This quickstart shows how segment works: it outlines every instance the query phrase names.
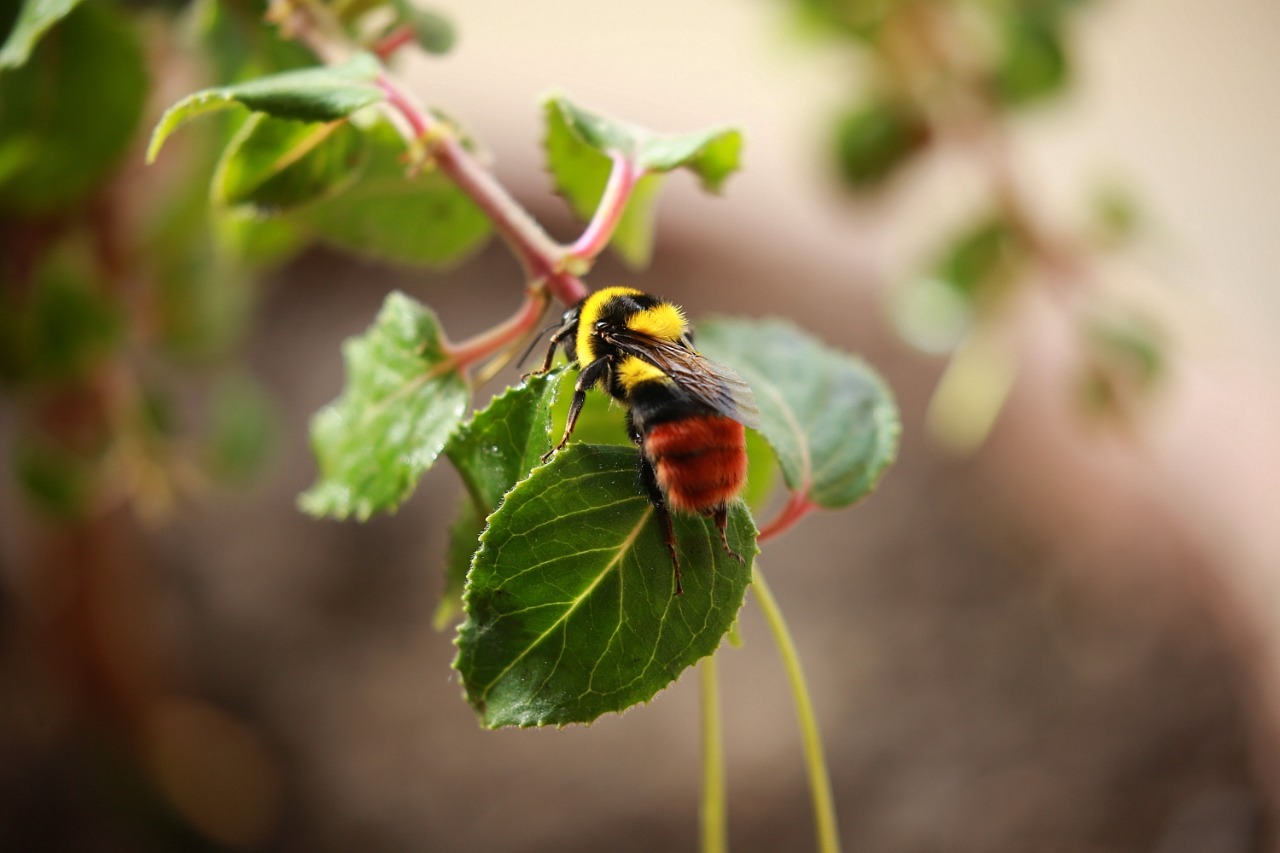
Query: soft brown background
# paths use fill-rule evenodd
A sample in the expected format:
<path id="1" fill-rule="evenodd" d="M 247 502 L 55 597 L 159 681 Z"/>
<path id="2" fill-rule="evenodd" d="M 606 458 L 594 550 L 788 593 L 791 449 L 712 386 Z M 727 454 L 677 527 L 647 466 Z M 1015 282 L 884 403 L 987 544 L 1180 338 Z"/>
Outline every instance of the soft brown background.
<path id="1" fill-rule="evenodd" d="M 1280 127 L 1280 7 L 1266 1 L 1112 0 L 1082 13 L 1080 86 L 1069 102 L 1018 122 L 1015 159 L 1050 222 L 1075 222 L 1094 176 L 1129 179 L 1150 211 L 1156 232 L 1115 274 L 1148 296 L 1180 338 L 1171 381 L 1133 434 L 1091 427 L 1070 405 L 1068 339 L 1051 307 L 1029 299 L 1015 325 L 1023 375 L 989 442 L 971 459 L 936 451 L 921 427 L 925 403 L 942 364 L 895 343 L 883 315 L 884 292 L 980 190 L 959 157 L 943 157 L 878 206 L 853 208 L 832 190 L 820 136 L 858 70 L 835 54 L 789 41 L 780 8 L 757 0 L 641 3 L 472 1 L 449 9 L 463 36 L 454 57 L 410 63 L 410 78 L 426 100 L 448 106 L 490 147 L 498 173 L 563 238 L 574 233 L 539 172 L 536 96 L 554 85 L 590 106 L 671 131 L 730 121 L 746 131 L 745 168 L 721 200 L 703 197 L 681 176 L 664 197 L 656 264 L 638 276 L 604 263 L 592 283 L 625 280 L 683 302 L 693 313 L 783 314 L 878 366 L 897 392 L 906 425 L 900 459 L 874 497 L 852 511 L 813 518 L 767 548 L 761 560 L 789 617 L 816 696 L 846 849 L 860 851 L 1250 851 L 1272 849 L 1276 712 L 1280 402 L 1275 391 Z M 292 503 L 315 474 L 305 443 L 307 417 L 341 388 L 338 342 L 368 325 L 388 288 L 402 287 L 435 306 L 454 338 L 481 329 L 517 305 L 517 265 L 497 246 L 450 276 L 410 274 L 314 252 L 269 282 L 250 349 L 251 366 L 280 402 L 282 440 L 276 464 L 256 487 L 186 503 L 172 521 L 129 540 L 151 588 L 120 621 L 178 681 L 149 738 L 152 765 L 134 776 L 112 731 L 75 730 L 49 681 L 29 664 L 42 650 L 6 645 L 0 702 L 0 849 L 196 849 L 172 809 L 245 848 L 285 850 L 695 850 L 699 773 L 697 683 L 692 672 L 646 707 L 567 731 L 480 731 L 450 671 L 451 635 L 430 628 L 457 482 L 447 468 L 435 471 L 398 515 L 361 525 L 311 522 Z M 745 646 L 721 654 L 733 849 L 800 850 L 812 846 L 808 800 L 785 676 L 750 600 L 741 625 Z M 41 529 L 6 502 L 0 556 L 13 610 L 51 592 L 31 582 Z"/>

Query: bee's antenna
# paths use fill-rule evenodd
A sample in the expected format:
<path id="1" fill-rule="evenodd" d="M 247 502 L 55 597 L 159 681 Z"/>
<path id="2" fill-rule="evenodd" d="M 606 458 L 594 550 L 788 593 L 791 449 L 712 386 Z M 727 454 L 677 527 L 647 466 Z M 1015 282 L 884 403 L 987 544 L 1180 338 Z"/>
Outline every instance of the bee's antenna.
<path id="1" fill-rule="evenodd" d="M 555 322 L 541 330 L 536 336 L 532 337 L 528 346 L 518 360 L 515 365 L 517 369 L 521 368 L 526 360 L 537 345 L 546 334 L 560 327 L 563 323 Z"/>

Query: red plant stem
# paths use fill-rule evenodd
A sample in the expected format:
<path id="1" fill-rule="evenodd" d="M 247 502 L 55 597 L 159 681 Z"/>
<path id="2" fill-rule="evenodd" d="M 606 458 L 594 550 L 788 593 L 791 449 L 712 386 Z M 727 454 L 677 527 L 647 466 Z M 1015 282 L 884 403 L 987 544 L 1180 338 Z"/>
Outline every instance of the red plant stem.
<path id="1" fill-rule="evenodd" d="M 463 146 L 451 130 L 420 107 L 408 96 L 397 82 L 384 72 L 377 78 L 377 84 L 387 96 L 388 102 L 406 121 L 414 134 L 412 143 L 425 144 L 439 169 L 448 176 L 478 205 L 522 262 L 529 280 L 542 283 L 550 294 L 566 305 L 574 305 L 590 292 L 582 281 L 565 270 L 566 250 L 552 239 L 491 174 Z"/>
<path id="2" fill-rule="evenodd" d="M 765 541 L 779 535 L 789 529 L 810 511 L 817 509 L 818 505 L 809 500 L 807 488 L 801 490 L 793 491 L 788 502 L 773 520 L 760 529 L 757 537 L 757 541 Z"/>
<path id="3" fill-rule="evenodd" d="M 611 152 L 612 169 L 604 191 L 592 219 L 580 237 L 568 250 L 569 257 L 581 259 L 591 259 L 600 253 L 607 245 L 624 211 L 636 183 L 643 173 L 628 157 L 620 153 Z"/>
<path id="4" fill-rule="evenodd" d="M 386 61 L 405 45 L 411 43 L 415 40 L 415 34 L 412 28 L 407 26 L 401 26 L 391 31 L 374 44 L 371 49 L 381 60 Z"/>
<path id="5" fill-rule="evenodd" d="M 458 344 L 446 344 L 445 348 L 451 360 L 459 370 L 464 370 L 471 365 L 484 360 L 521 340 L 528 332 L 536 326 L 546 309 L 547 301 L 545 294 L 541 289 L 533 287 L 526 290 L 524 302 L 513 316 L 501 324 Z"/>

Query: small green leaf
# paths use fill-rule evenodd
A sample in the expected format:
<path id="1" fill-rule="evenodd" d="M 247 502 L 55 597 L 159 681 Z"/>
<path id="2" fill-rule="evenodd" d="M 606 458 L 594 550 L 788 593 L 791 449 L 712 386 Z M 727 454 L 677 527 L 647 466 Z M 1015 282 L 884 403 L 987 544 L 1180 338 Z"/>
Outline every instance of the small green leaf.
<path id="1" fill-rule="evenodd" d="M 534 375 L 519 386 L 507 389 L 454 434 L 445 451 L 457 469 L 479 508 L 487 514 L 497 507 L 506 493 L 535 466 L 552 447 L 549 430 L 551 425 L 551 405 L 556 395 L 559 376 L 563 368 L 544 374 Z"/>
<path id="2" fill-rule="evenodd" d="M 836 129 L 836 153 L 841 175 L 850 188 L 857 191 L 870 191 L 879 188 L 929 141 L 929 128 L 923 117 L 912 106 L 893 100 L 874 100 L 852 110 L 841 119 Z"/>
<path id="3" fill-rule="evenodd" d="M 368 163 L 359 179 L 337 198 L 325 200 L 299 212 L 300 221 L 306 222 L 323 241 L 373 258 L 429 267 L 446 267 L 457 263 L 484 245 L 492 229 L 490 220 L 460 188 L 436 170 L 406 177 L 403 142 L 387 121 L 379 121 L 365 131 L 370 150 Z"/>
<path id="4" fill-rule="evenodd" d="M 223 379 L 215 388 L 211 402 L 211 421 L 206 451 L 206 464 L 213 475 L 230 484 L 244 484 L 261 470 L 269 456 L 276 439 L 276 414 L 270 397 L 260 385 L 247 376 L 234 376 Z"/>
<path id="5" fill-rule="evenodd" d="M 432 620 L 433 627 L 438 631 L 445 630 L 461 611 L 461 601 L 467 575 L 475 552 L 479 546 L 479 538 L 485 526 L 485 518 L 476 507 L 475 501 L 468 495 L 462 502 L 449 532 L 449 542 L 446 553 L 445 572 L 445 585 Z"/>
<path id="6" fill-rule="evenodd" d="M 422 474 L 431 467 L 461 422 L 470 393 L 464 377 L 447 359 L 437 318 L 429 309 L 400 292 L 389 294 L 375 323 L 364 336 L 347 340 L 343 348 L 348 383 L 340 397 L 313 416 L 310 435 L 320 471 L 318 482 L 300 497 L 300 507 L 311 515 L 367 519 L 375 512 L 393 510 L 410 495 Z"/>
<path id="7" fill-rule="evenodd" d="M 168 109 L 154 129 L 147 152 L 147 162 L 154 161 L 165 141 L 177 127 L 195 117 L 239 104 L 253 111 L 265 113 L 278 118 L 309 122 L 329 122 L 347 118 L 357 111 L 385 99 L 385 95 L 375 82 L 381 71 L 381 64 L 371 54 L 358 54 L 342 65 L 318 67 L 286 72 L 235 85 L 211 88 L 189 95 Z"/>
<path id="8" fill-rule="evenodd" d="M 1069 65 L 1063 42 L 1061 15 L 1028 9 L 1008 16 L 1004 23 L 1004 53 L 996 73 L 995 84 L 996 93 L 1003 102 L 1011 106 L 1018 107 L 1034 103 L 1056 94 L 1064 89 L 1069 77 Z"/>
<path id="9" fill-rule="evenodd" d="M 5 371 L 14 378 L 31 384 L 72 382 L 90 374 L 119 343 L 125 325 L 119 305 L 97 289 L 92 275 L 73 259 L 74 251 L 64 244 L 60 253 L 38 270 L 32 290 L 21 299 L 16 291 L 0 292 L 0 329 L 4 331 Z"/>
<path id="10" fill-rule="evenodd" d="M 520 385 L 506 390 L 456 432 L 445 450 L 467 487 L 469 498 L 451 529 L 446 565 L 446 587 L 435 618 L 436 627 L 443 627 L 457 610 L 466 576 L 487 516 L 497 507 L 506 493 L 535 467 L 552 447 L 550 436 L 551 406 L 556 397 L 560 375 L 565 371 L 561 368 L 545 374 L 534 375 Z"/>
<path id="11" fill-rule="evenodd" d="M 41 215 L 67 208 L 95 190 L 118 164 L 134 138 L 149 86 L 141 47 L 135 27 L 108 3 L 90 3 L 79 6 L 40 41 L 24 66 L 0 74 L 0 212 Z"/>
<path id="12" fill-rule="evenodd" d="M 257 112 L 247 119 L 225 150 L 214 175 L 211 193 L 215 202 L 225 206 L 244 206 L 260 216 L 270 215 L 338 193 L 358 177 L 367 157 L 364 135 L 348 122 L 308 123 L 276 118 Z"/>
<path id="13" fill-rule="evenodd" d="M 1001 217 L 987 217 L 978 221 L 959 234 L 946 249 L 936 271 L 936 276 L 971 303 L 993 298 L 1011 281 L 1023 257 L 1017 232 Z"/>
<path id="14" fill-rule="evenodd" d="M 18 9 L 16 21 L 0 49 L 0 70 L 19 67 L 26 63 L 37 43 L 47 30 L 63 18 L 79 4 L 82 0 L 25 0 Z"/>
<path id="15" fill-rule="evenodd" d="M 451 21 L 440 13 L 430 10 L 419 8 L 405 1 L 403 5 L 407 7 L 408 24 L 413 28 L 417 44 L 426 52 L 437 55 L 445 54 L 451 50 L 456 40 L 456 31 Z"/>
<path id="16" fill-rule="evenodd" d="M 54 518 L 67 519 L 85 516 L 91 507 L 99 461 L 97 450 L 70 446 L 35 431 L 28 430 L 19 435 L 14 448 L 13 473 L 27 500 L 39 510 Z"/>
<path id="17" fill-rule="evenodd" d="M 1082 326 L 1086 359 L 1082 381 L 1085 402 L 1097 411 L 1106 411 L 1125 401 L 1150 392 L 1167 372 L 1166 344 L 1162 330 L 1148 317 L 1127 306 L 1105 305 L 1095 308 L 1085 319 Z"/>
<path id="18" fill-rule="evenodd" d="M 750 578 L 755 532 L 749 513 L 739 501 L 730 508 L 729 543 L 746 560 L 741 563 L 724 553 L 712 520 L 696 516 L 677 516 L 674 520 L 683 573 L 684 596 L 673 596 L 673 567 L 652 507 L 639 489 L 635 449 L 574 444 L 514 488 L 491 518 L 472 566 L 464 598 L 468 618 L 459 631 L 456 667 L 461 674 L 467 697 L 487 727 L 583 723 L 649 700 L 698 660 L 714 652 L 734 622 Z"/>
<path id="19" fill-rule="evenodd" d="M 901 427 L 897 408 L 884 381 L 861 360 L 830 348 L 783 321 L 720 320 L 699 324 L 698 346 L 707 356 L 734 367 L 754 390 L 761 415 L 761 431 L 776 455 L 789 489 L 807 494 L 809 499 L 826 509 L 849 505 L 873 490 L 887 466 L 895 459 Z"/>
<path id="20" fill-rule="evenodd" d="M 612 154 L 625 156 L 644 175 L 638 180 L 611 244 L 630 265 L 637 266 L 647 262 L 651 251 L 654 213 L 660 182 L 658 175 L 684 167 L 697 174 L 707 191 L 717 192 L 729 175 L 738 169 L 742 135 L 736 130 L 724 128 L 678 135 L 660 134 L 577 107 L 564 98 L 552 96 L 543 103 L 546 128 L 544 143 L 549 168 L 558 192 L 564 196 L 577 216 L 589 221 L 602 197 L 612 169 Z"/>

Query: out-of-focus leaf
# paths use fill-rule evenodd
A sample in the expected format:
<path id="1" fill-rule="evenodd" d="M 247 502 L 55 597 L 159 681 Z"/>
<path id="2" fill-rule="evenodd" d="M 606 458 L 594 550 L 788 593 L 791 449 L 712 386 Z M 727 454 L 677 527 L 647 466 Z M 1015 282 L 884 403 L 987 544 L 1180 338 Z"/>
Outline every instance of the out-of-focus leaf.
<path id="1" fill-rule="evenodd" d="M 43 215 L 80 201 L 97 187 L 120 160 L 133 137 L 140 118 L 148 86 L 143 55 L 135 30 L 107 3 L 83 3 L 43 37 L 24 66 L 0 73 L 0 212 Z"/>
<path id="2" fill-rule="evenodd" d="M 465 379 L 444 353 L 442 335 L 434 312 L 400 292 L 389 294 L 375 323 L 364 336 L 347 340 L 343 348 L 347 377 L 343 395 L 313 416 L 311 427 L 312 444 L 320 471 L 317 483 L 300 497 L 300 506 L 311 515 L 343 518 L 353 515 L 363 521 L 376 512 L 393 510 L 409 496 L 423 473 L 432 466 L 461 422 L 470 394 Z"/>
<path id="3" fill-rule="evenodd" d="M 1057 16 L 1023 12 L 1009 15 L 1004 20 L 1004 52 L 997 70 L 995 81 L 996 95 L 1006 104 L 1016 107 L 1032 104 L 1060 92 L 1069 80 L 1069 65 L 1063 42 L 1062 26 Z"/>
<path id="4" fill-rule="evenodd" d="M 902 5 L 903 0 L 800 0 L 800 10 L 804 19 L 814 25 L 865 40 L 873 38 L 878 32 L 881 25 L 895 7 Z"/>
<path id="5" fill-rule="evenodd" d="M 19 67 L 27 61 L 37 43 L 47 30 L 71 12 L 82 0 L 23 0 L 18 6 L 16 16 L 0 48 L 0 70 Z M 0 32 L 4 34 L 7 14 L 0 11 Z"/>
<path id="6" fill-rule="evenodd" d="M 724 319 L 700 324 L 698 342 L 701 352 L 736 369 L 753 389 L 760 411 L 761 431 L 775 453 L 788 487 L 824 508 L 844 507 L 871 492 L 896 456 L 901 425 L 896 405 L 885 382 L 863 361 L 830 348 L 795 327 L 778 320 L 753 321 Z"/>
<path id="7" fill-rule="evenodd" d="M 363 133 L 348 122 L 309 123 L 275 118 L 259 113 L 249 117 L 226 149 L 214 175 L 211 193 L 215 202 L 227 206 L 243 206 L 262 216 L 271 215 L 336 194 L 356 180 L 368 156 Z"/>
<path id="8" fill-rule="evenodd" d="M 1143 226 L 1143 212 L 1137 199 L 1125 188 L 1114 183 L 1108 183 L 1097 188 L 1091 199 L 1094 229 L 1098 239 L 1102 244 L 1112 246 L 1122 244 L 1135 236 Z"/>
<path id="9" fill-rule="evenodd" d="M 684 596 L 674 596 L 671 561 L 652 507 L 637 487 L 636 450 L 610 446 L 572 445 L 515 487 L 491 518 L 473 563 L 464 596 L 467 620 L 459 631 L 456 667 L 461 674 L 467 697 L 487 727 L 581 723 L 647 701 L 702 657 L 713 653 L 736 618 L 750 575 L 755 533 L 749 513 L 739 501 L 730 508 L 728 542 L 745 560 L 741 563 L 724 553 L 712 520 L 695 515 L 674 518 L 683 571 Z"/>
<path id="10" fill-rule="evenodd" d="M 406 0 L 400 3 L 406 23 L 412 27 L 417 44 L 428 53 L 439 55 L 450 52 L 456 40 L 456 31 L 451 21 L 443 15 L 433 10 L 418 7 Z"/>
<path id="11" fill-rule="evenodd" d="M 12 315 L 13 345 L 16 350 L 17 375 L 28 383 L 64 382 L 85 376 L 117 343 L 123 330 L 123 321 L 118 306 L 96 289 L 91 279 L 64 259 L 40 271 L 29 303 L 22 307 L 7 299 L 2 311 Z"/>
<path id="12" fill-rule="evenodd" d="M 229 86 L 210 88 L 185 97 L 167 110 L 153 131 L 147 152 L 147 161 L 152 163 L 170 134 L 182 124 L 198 116 L 239 105 L 277 118 L 308 122 L 330 122 L 347 118 L 359 110 L 385 99 L 385 93 L 375 84 L 382 67 L 376 58 L 368 54 L 358 54 L 342 65 L 317 67 L 272 75 Z"/>
<path id="13" fill-rule="evenodd" d="M 258 269 L 283 264 L 306 246 L 310 233 L 302 223 L 287 217 L 261 217 L 242 209 L 214 211 L 214 224 L 218 248 L 236 261 Z"/>
<path id="14" fill-rule="evenodd" d="M 492 230 L 491 222 L 464 192 L 439 172 L 433 170 L 407 178 L 403 145 L 392 126 L 381 120 L 366 131 L 370 148 L 369 161 L 360 178 L 339 197 L 317 203 L 298 215 L 321 239 L 333 245 L 374 258 L 425 267 L 446 268 L 463 260 L 486 242 Z"/>
<path id="15" fill-rule="evenodd" d="M 1151 391 L 1167 372 L 1166 346 L 1160 329 L 1147 317 L 1132 309 L 1108 306 L 1089 315 L 1083 326 L 1086 361 L 1081 383 L 1084 401 L 1091 410 L 1105 412 L 1128 400 Z"/>
<path id="16" fill-rule="evenodd" d="M 836 153 L 841 175 L 849 187 L 857 191 L 871 191 L 881 186 L 928 143 L 929 129 L 923 117 L 907 104 L 891 100 L 873 100 L 852 110 L 839 121 L 836 131 Z"/>
<path id="17" fill-rule="evenodd" d="M 935 276 L 923 276 L 912 279 L 895 290 L 891 304 L 891 314 L 895 327 L 906 342 L 927 353 L 940 354 L 951 352 L 959 343 L 972 317 L 974 306 L 968 295 Z"/>
<path id="18" fill-rule="evenodd" d="M 315 57 L 300 42 L 281 37 L 279 27 L 262 25 L 268 4 L 265 0 L 193 0 L 192 21 L 194 30 L 206 55 L 212 63 L 212 79 L 225 82 L 237 82 L 283 71 L 306 68 L 314 65 Z"/>
<path id="19" fill-rule="evenodd" d="M 92 499 L 95 479 L 96 460 L 79 449 L 65 446 L 28 432 L 20 437 L 16 444 L 13 465 L 17 480 L 27 500 L 44 513 L 57 518 L 73 518 L 83 515 Z"/>
<path id="20" fill-rule="evenodd" d="M 1008 284 L 1022 261 L 1022 249 L 1015 232 L 1003 219 L 990 217 L 981 220 L 960 233 L 946 249 L 936 271 L 937 278 L 950 286 L 970 303 L 990 297 Z"/>
<path id="21" fill-rule="evenodd" d="M 207 466 L 215 476 L 229 483 L 244 483 L 257 474 L 268 459 L 276 438 L 276 416 L 270 397 L 259 384 L 246 376 L 233 376 L 225 379 L 216 386 L 211 402 L 211 420 L 207 450 Z"/>

